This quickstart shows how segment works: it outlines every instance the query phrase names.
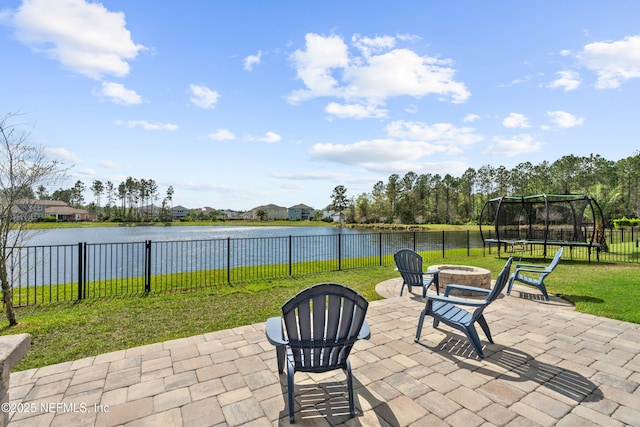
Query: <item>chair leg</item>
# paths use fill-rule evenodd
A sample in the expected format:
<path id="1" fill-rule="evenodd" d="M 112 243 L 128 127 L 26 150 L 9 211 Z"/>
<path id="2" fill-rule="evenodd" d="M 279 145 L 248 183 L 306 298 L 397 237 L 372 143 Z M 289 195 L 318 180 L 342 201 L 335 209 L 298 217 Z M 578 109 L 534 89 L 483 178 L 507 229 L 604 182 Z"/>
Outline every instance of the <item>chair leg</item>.
<path id="1" fill-rule="evenodd" d="M 487 338 L 489 342 L 493 343 L 493 342 L 489 327 L 483 315 L 481 315 L 477 320 L 478 323 L 481 327 Z"/>
<path id="2" fill-rule="evenodd" d="M 542 281 L 538 286 L 537 286 L 543 295 L 546 301 L 549 301 L 549 296 L 547 292 L 546 287 Z"/>
<path id="3" fill-rule="evenodd" d="M 471 326 L 466 327 L 464 331 L 467 337 L 477 353 L 480 358 L 484 358 L 484 355 L 479 337 L 473 325 L 469 325 Z"/>
<path id="4" fill-rule="evenodd" d="M 345 372 L 347 379 L 348 394 L 349 404 L 350 417 L 352 418 L 356 416 L 355 410 L 354 397 L 353 386 L 352 373 L 349 359 L 347 357 L 345 369 Z"/>
<path id="5" fill-rule="evenodd" d="M 401 289 L 400 296 L 402 296 L 404 288 L 405 288 L 405 283 L 403 282 Z M 409 292 L 411 291 L 410 286 L 408 290 Z"/>
<path id="6" fill-rule="evenodd" d="M 427 308 L 423 309 L 420 315 L 416 333 L 416 338 L 415 336 L 414 342 L 419 342 L 420 337 L 422 328 L 423 326 L 424 319 L 427 313 Z"/>
<path id="7" fill-rule="evenodd" d="M 279 373 L 283 373 L 286 353 L 286 347 L 283 345 L 276 347 L 278 370 Z"/>
<path id="8" fill-rule="evenodd" d="M 289 416 L 290 422 L 291 424 L 295 423 L 294 406 L 294 377 L 295 371 L 292 363 L 287 363 L 287 378 L 288 384 L 287 388 L 288 394 Z"/>
<path id="9" fill-rule="evenodd" d="M 515 272 L 510 276 L 508 285 L 506 293 L 508 295 L 510 295 L 515 277 L 516 272 L 515 274 Z"/>

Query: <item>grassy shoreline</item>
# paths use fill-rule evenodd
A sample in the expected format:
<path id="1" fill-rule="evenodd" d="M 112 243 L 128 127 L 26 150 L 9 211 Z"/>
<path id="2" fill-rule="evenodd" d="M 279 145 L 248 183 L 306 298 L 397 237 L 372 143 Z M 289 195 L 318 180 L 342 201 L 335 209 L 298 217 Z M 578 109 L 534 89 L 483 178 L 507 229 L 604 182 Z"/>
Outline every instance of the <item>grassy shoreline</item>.
<path id="1" fill-rule="evenodd" d="M 208 226 L 216 227 L 219 226 L 250 226 L 254 227 L 265 226 L 288 226 L 292 227 L 307 226 L 337 226 L 336 224 L 317 221 L 288 221 L 284 220 L 272 221 L 257 221 L 235 220 L 227 221 L 194 221 L 152 222 L 41 222 L 28 224 L 28 228 L 33 229 L 73 228 L 121 227 L 153 227 Z"/>

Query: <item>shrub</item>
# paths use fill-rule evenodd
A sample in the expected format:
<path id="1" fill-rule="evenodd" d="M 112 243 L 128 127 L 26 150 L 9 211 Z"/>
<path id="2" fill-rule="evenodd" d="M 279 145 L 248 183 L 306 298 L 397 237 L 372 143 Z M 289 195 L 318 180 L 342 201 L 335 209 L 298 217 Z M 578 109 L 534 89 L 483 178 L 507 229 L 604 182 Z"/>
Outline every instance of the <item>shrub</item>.
<path id="1" fill-rule="evenodd" d="M 623 217 L 618 219 L 614 219 L 613 222 L 615 228 L 632 227 L 636 227 L 640 225 L 640 219 L 636 218 L 632 218 L 630 219 L 623 216 Z"/>

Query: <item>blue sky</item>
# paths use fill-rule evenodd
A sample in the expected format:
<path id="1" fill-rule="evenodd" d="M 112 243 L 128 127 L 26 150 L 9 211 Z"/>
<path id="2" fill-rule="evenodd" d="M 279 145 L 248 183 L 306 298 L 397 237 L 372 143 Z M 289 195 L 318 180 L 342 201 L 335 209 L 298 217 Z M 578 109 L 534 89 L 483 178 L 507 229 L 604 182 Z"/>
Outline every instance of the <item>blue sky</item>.
<path id="1" fill-rule="evenodd" d="M 31 142 L 44 147 L 48 156 L 72 166 L 66 189 L 79 179 L 89 185 L 96 179 L 118 184 L 128 176 L 155 180 L 163 197 L 169 185 L 174 187 L 173 205 L 243 210 L 270 203 L 288 207 L 300 203 L 324 209 L 335 186 L 345 185 L 348 197 L 371 191 L 376 182 L 405 172 L 460 175 L 468 168 L 486 165 L 513 167 L 522 162 L 553 161 L 565 155 L 599 154 L 613 161 L 632 155 L 640 148 L 640 1 L 358 1 L 164 1 L 4 0 L 0 5 L 0 49 L 4 63 L 0 69 L 0 115 L 19 111 L 18 121 L 31 131 Z"/>

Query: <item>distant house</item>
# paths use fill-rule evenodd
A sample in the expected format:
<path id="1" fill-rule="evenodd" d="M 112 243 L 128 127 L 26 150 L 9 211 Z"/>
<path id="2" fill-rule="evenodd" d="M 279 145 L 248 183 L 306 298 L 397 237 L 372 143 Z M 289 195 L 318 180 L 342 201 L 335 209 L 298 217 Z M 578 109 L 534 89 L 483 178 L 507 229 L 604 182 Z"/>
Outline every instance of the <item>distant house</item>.
<path id="1" fill-rule="evenodd" d="M 172 218 L 175 220 L 182 220 L 188 217 L 190 213 L 190 210 L 184 206 L 178 205 L 179 206 L 174 206 L 171 211 L 172 213 Z"/>
<path id="2" fill-rule="evenodd" d="M 161 215 L 162 209 L 162 208 L 153 204 L 149 204 L 151 205 L 147 205 L 140 207 L 139 211 L 145 215 L 146 215 L 150 217 L 157 218 Z"/>
<path id="3" fill-rule="evenodd" d="M 323 210 L 322 213 L 322 217 L 323 219 L 328 218 L 335 222 L 339 222 L 344 219 L 344 214 L 341 215 L 339 212 L 336 212 L 332 210 Z"/>
<path id="4" fill-rule="evenodd" d="M 70 207 L 66 205 L 53 205 L 46 208 L 46 215 L 55 217 L 58 222 L 67 222 L 90 221 L 97 221 L 97 213 L 91 213 L 83 209 L 79 209 Z"/>
<path id="5" fill-rule="evenodd" d="M 43 201 L 31 199 L 23 199 L 17 201 L 12 210 L 12 221 L 35 221 L 42 218 L 46 215 L 45 206 Z"/>
<path id="6" fill-rule="evenodd" d="M 194 209 L 191 214 L 194 219 L 201 220 L 209 220 L 214 219 L 218 217 L 218 211 L 211 207 L 206 206 L 201 208 Z"/>
<path id="7" fill-rule="evenodd" d="M 299 204 L 288 208 L 288 218 L 291 220 L 301 220 L 305 221 L 313 219 L 314 210 L 313 208 L 303 204 Z"/>
<path id="8" fill-rule="evenodd" d="M 53 200 L 41 200 L 25 199 L 19 201 L 16 204 L 13 215 L 14 220 L 18 220 L 35 221 L 47 216 L 55 217 L 57 221 L 62 222 L 93 221 L 97 221 L 97 214 L 89 212 L 83 209 L 71 208 L 66 202 Z"/>
<path id="9" fill-rule="evenodd" d="M 226 209 L 228 210 L 225 210 L 221 211 L 221 215 L 225 220 L 246 219 L 245 215 L 244 217 L 244 212 L 236 211 Z"/>
<path id="10" fill-rule="evenodd" d="M 279 206 L 272 204 L 267 205 L 259 206 L 251 210 L 253 220 L 260 219 L 259 212 L 264 212 L 265 219 L 272 220 L 282 220 L 288 218 L 288 208 Z"/>

